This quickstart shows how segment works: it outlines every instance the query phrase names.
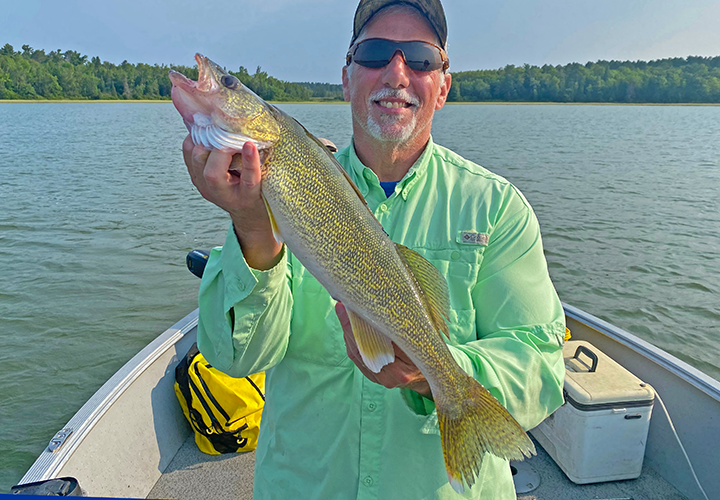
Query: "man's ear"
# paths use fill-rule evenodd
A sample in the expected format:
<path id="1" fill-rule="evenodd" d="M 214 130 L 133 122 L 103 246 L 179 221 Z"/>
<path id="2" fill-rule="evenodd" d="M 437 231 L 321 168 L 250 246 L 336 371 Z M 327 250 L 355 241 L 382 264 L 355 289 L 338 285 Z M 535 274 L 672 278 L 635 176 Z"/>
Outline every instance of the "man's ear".
<path id="1" fill-rule="evenodd" d="M 449 92 L 451 85 L 452 77 L 450 73 L 446 71 L 445 76 L 445 80 L 443 84 L 440 88 L 440 91 L 435 106 L 435 110 L 440 110 L 444 105 L 446 103 Z"/>
<path id="2" fill-rule="evenodd" d="M 350 100 L 349 82 L 349 78 L 347 74 L 348 67 L 347 65 L 342 67 L 342 79 L 343 97 L 345 101 L 349 102 Z"/>

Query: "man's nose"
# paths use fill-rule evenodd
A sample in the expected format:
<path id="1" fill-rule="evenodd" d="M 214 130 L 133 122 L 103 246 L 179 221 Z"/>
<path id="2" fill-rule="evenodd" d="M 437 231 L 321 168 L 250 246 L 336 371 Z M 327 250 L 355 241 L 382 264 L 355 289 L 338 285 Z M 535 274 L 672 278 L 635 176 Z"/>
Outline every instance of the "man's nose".
<path id="1" fill-rule="evenodd" d="M 399 50 L 395 52 L 395 53 L 389 63 L 383 68 L 383 83 L 392 88 L 406 88 L 409 84 L 409 67 L 406 65 L 403 53 Z"/>

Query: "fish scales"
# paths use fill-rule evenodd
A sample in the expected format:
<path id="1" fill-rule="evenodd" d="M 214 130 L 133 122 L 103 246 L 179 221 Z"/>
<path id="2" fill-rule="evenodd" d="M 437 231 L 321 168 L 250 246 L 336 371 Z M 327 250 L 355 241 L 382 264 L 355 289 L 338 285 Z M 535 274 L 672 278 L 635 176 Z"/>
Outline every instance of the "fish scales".
<path id="1" fill-rule="evenodd" d="M 266 163 L 263 181 L 263 192 L 278 224 L 282 229 L 282 236 L 293 252 L 331 293 L 348 307 L 359 312 L 371 310 L 383 320 L 382 330 L 403 331 L 409 337 L 417 337 L 418 324 L 423 324 L 428 333 L 436 331 L 417 298 L 418 293 L 392 242 L 324 150 L 290 117 L 283 117 L 285 129 L 293 132 L 281 136 Z M 389 288 L 389 280 L 396 285 Z"/>

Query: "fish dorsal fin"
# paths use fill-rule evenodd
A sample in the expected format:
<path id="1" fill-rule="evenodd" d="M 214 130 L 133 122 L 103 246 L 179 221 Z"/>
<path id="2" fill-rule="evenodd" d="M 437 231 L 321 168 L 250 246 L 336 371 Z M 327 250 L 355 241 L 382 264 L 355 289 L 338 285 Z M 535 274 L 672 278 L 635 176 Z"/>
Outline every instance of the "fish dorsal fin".
<path id="1" fill-rule="evenodd" d="M 335 165 L 340 171 L 344 176 L 365 206 L 369 208 L 365 199 L 359 189 L 349 175 L 345 170 L 339 163 L 332 155 L 333 161 Z"/>
<path id="2" fill-rule="evenodd" d="M 391 341 L 384 335 L 376 330 L 368 323 L 353 311 L 347 310 L 355 339 L 360 353 L 364 363 L 369 369 L 375 373 L 379 373 L 383 366 L 394 361 L 395 357 L 394 350 Z"/>
<path id="3" fill-rule="evenodd" d="M 355 192 L 371 214 L 374 217 L 363 195 L 345 170 L 340 164 L 335 157 L 321 141 L 311 133 L 301 124 L 293 118 L 293 119 L 305 132 L 310 140 L 316 143 L 330 159 L 333 164 L 342 174 L 351 186 Z"/>
<path id="4" fill-rule="evenodd" d="M 447 282 L 438 269 L 418 253 L 411 249 L 399 244 L 395 245 L 406 267 L 414 277 L 431 317 L 433 323 L 438 331 L 442 333 L 449 339 L 449 330 L 448 325 L 450 304 Z"/>
<path id="5" fill-rule="evenodd" d="M 320 146 L 330 158 L 335 167 L 340 171 L 351 186 L 363 203 L 367 206 L 367 202 L 362 194 L 359 189 L 349 175 L 345 170 L 340 164 L 335 157 L 320 140 L 305 129 L 308 137 Z"/>

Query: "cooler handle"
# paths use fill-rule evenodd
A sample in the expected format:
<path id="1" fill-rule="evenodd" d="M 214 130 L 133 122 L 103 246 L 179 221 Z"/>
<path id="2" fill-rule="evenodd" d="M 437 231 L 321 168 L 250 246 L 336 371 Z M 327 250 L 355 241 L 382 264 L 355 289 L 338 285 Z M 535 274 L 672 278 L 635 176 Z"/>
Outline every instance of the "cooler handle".
<path id="1" fill-rule="evenodd" d="M 596 354 L 586 347 L 580 344 L 577 348 L 575 353 L 573 357 L 574 359 L 578 359 L 580 354 L 584 354 L 590 358 L 591 358 L 592 362 L 591 368 L 590 368 L 589 372 L 595 372 L 598 364 L 598 358 Z"/>

